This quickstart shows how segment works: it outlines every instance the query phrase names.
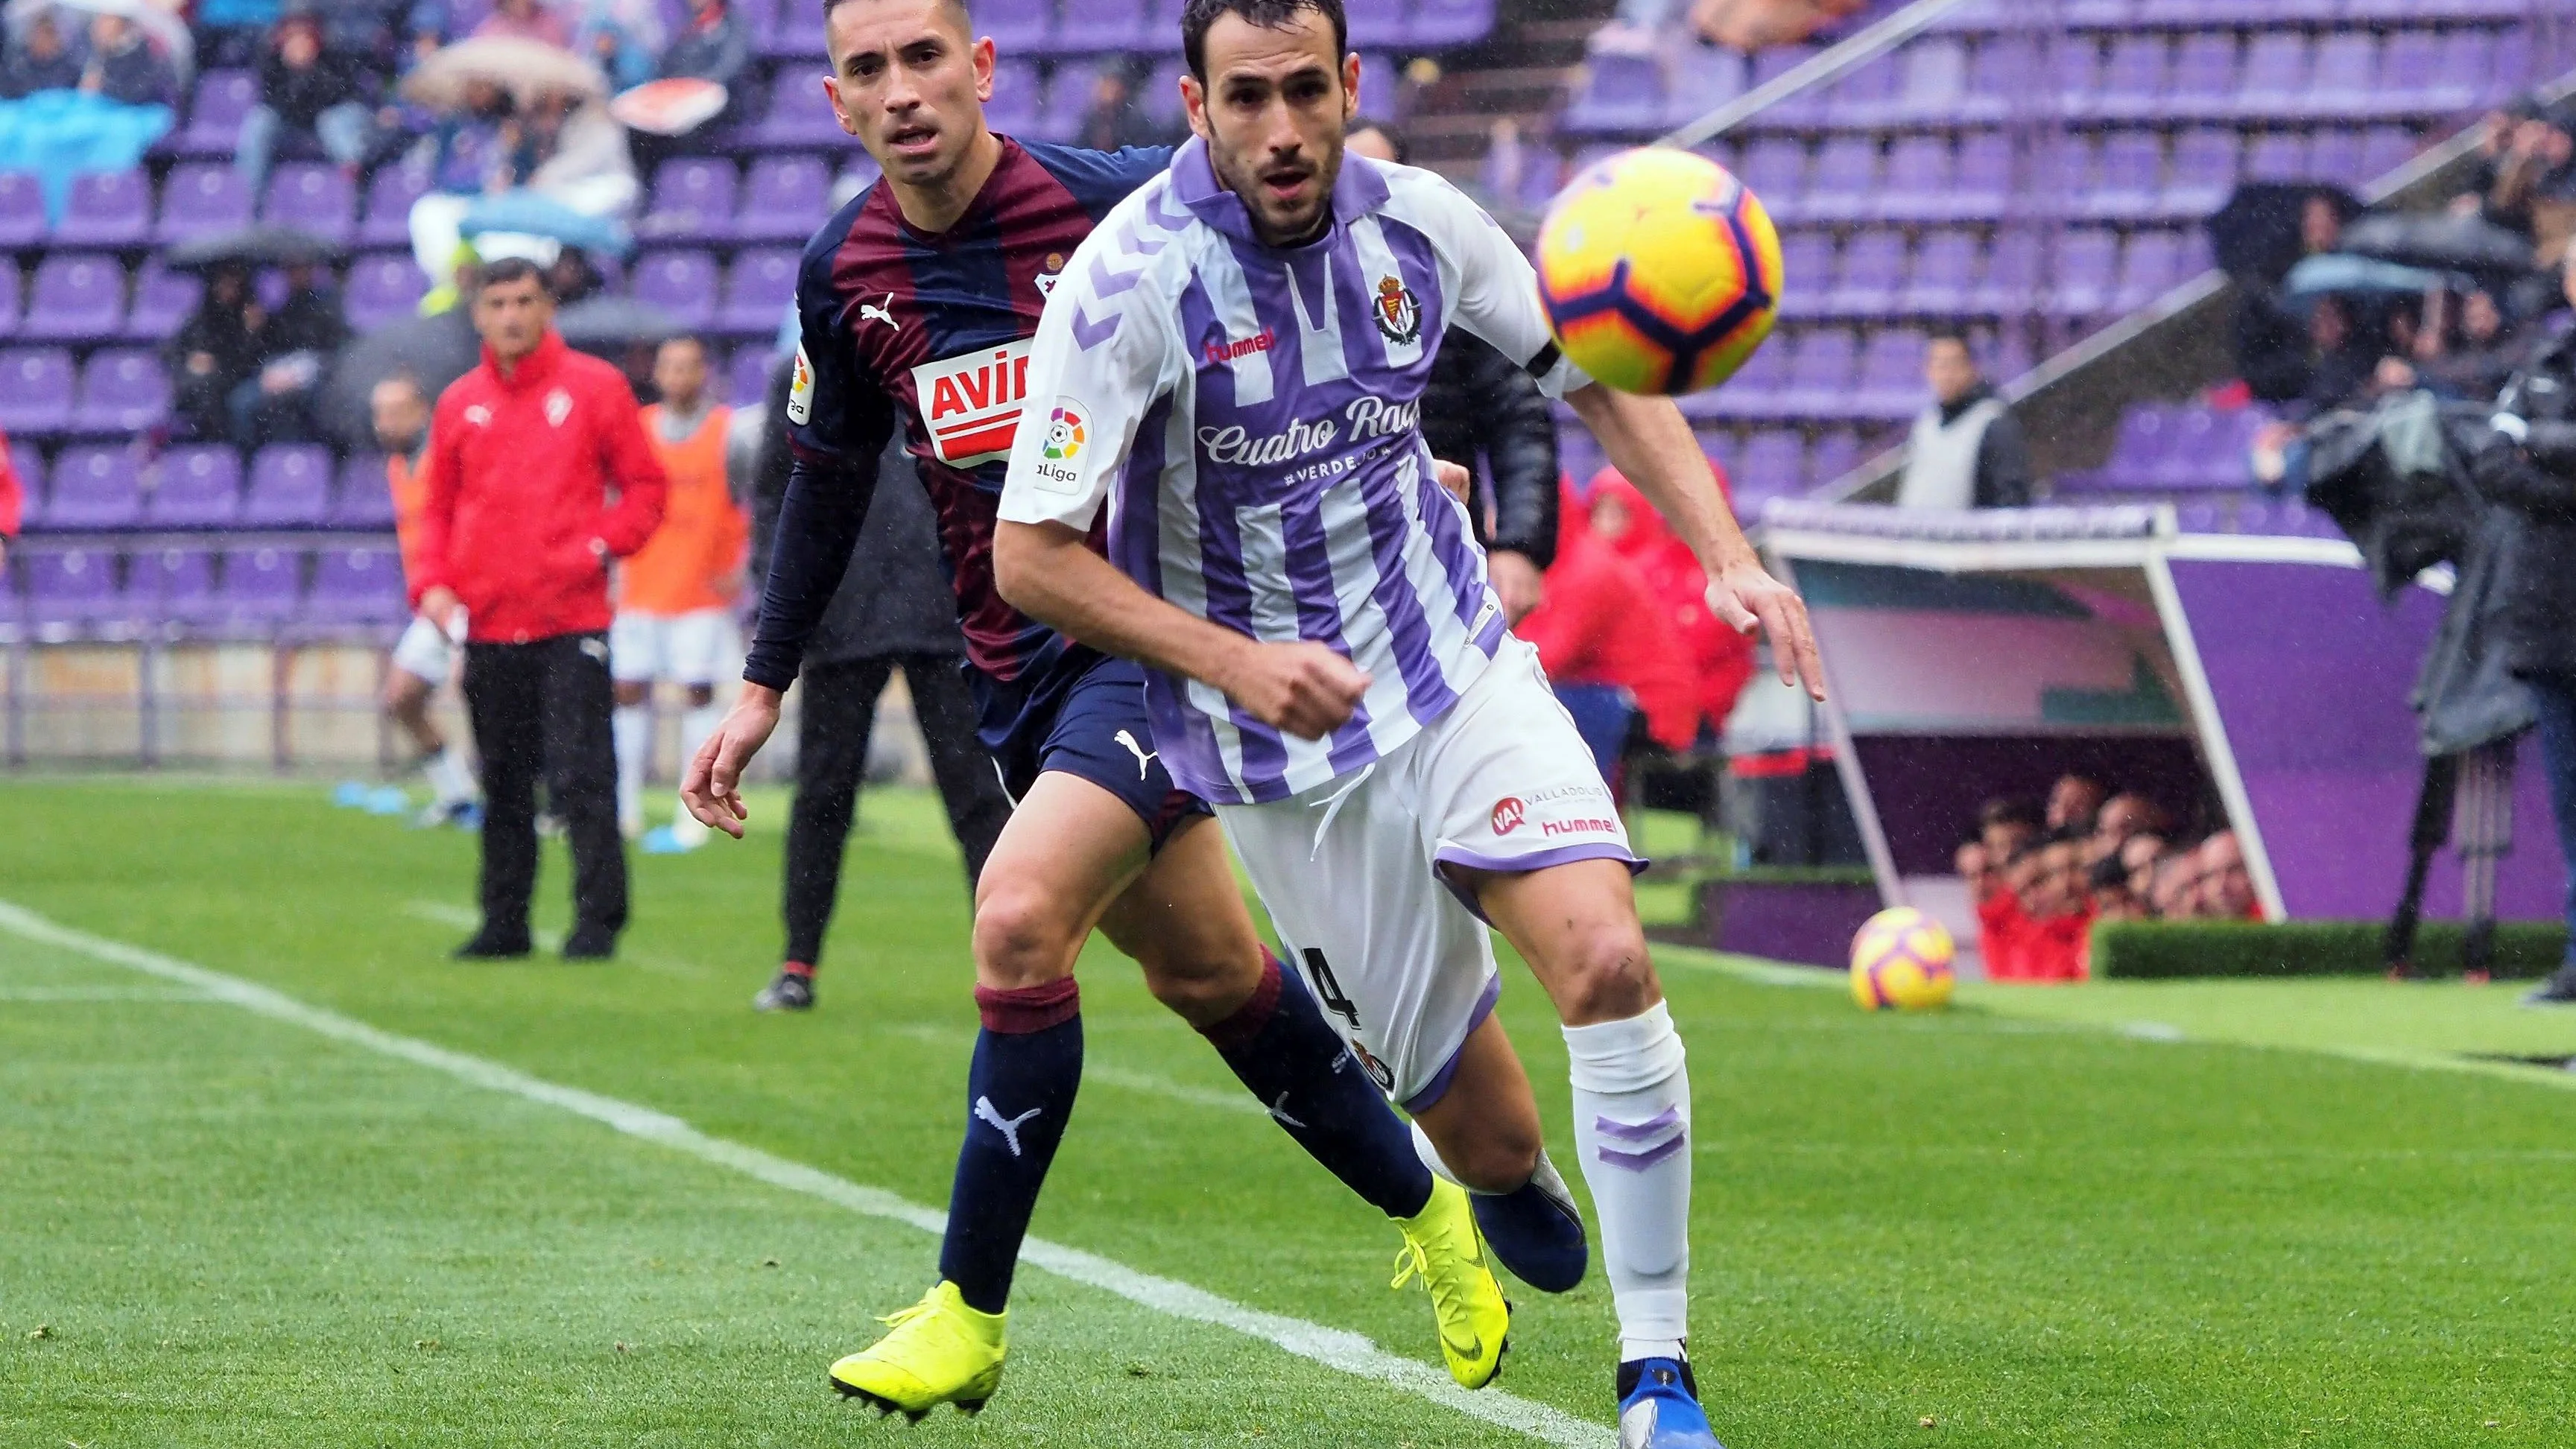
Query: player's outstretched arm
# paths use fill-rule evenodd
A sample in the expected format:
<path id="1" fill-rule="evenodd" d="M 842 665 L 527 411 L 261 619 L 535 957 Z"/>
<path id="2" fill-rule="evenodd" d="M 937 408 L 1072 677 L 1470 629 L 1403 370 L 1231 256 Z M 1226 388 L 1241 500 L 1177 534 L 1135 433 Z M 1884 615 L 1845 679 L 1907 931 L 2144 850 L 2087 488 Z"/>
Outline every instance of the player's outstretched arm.
<path id="1" fill-rule="evenodd" d="M 1338 653 L 1320 644 L 1261 642 L 1191 614 L 1143 589 L 1089 547 L 1083 534 L 1066 523 L 1020 523 L 1006 520 L 997 523 L 994 544 L 996 583 L 1005 600 L 1032 618 L 1093 647 L 1213 686 L 1267 724 L 1305 739 L 1322 739 L 1348 720 L 1369 686 L 1369 676 Z"/>
<path id="2" fill-rule="evenodd" d="M 1783 683 L 1801 683 L 1814 700 L 1825 698 L 1824 674 L 1804 605 L 1795 592 L 1768 574 L 1726 504 L 1686 419 L 1669 399 L 1625 394 L 1594 382 L 1569 392 L 1566 398 L 1601 443 L 1612 463 L 1652 502 L 1693 549 L 1710 580 L 1709 603 L 1714 612 L 1741 633 L 1759 627 L 1768 638 Z"/>

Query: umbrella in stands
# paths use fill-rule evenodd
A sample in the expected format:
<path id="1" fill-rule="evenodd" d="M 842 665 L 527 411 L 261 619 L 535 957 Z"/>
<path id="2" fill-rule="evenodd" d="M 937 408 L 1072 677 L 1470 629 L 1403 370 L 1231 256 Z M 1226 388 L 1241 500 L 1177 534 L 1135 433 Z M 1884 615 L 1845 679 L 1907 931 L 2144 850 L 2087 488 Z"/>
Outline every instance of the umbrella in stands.
<path id="1" fill-rule="evenodd" d="M 88 15 L 114 15 L 128 20 L 165 54 L 183 77 L 193 69 L 193 39 L 185 21 L 176 13 L 178 6 L 167 7 L 144 0 L 9 0 L 5 12 L 7 28 L 13 36 L 22 34 L 38 16 L 50 11 L 68 10 Z M 77 22 L 65 27 L 65 40 L 78 42 Z"/>
<path id="2" fill-rule="evenodd" d="M 498 86 L 524 103 L 546 95 L 558 94 L 603 99 L 609 94 L 606 78 L 597 66 L 560 47 L 519 37 L 488 36 L 463 39 L 432 53 L 400 83 L 402 97 L 436 111 L 464 109 L 469 89 L 478 82 Z"/>
<path id="3" fill-rule="evenodd" d="M 2486 274 L 2515 274 L 2533 269 L 2534 251 L 2532 240 L 2473 215 L 2382 213 L 2363 217 L 2346 228 L 2340 245 L 2343 251 L 2407 265 Z"/>
<path id="4" fill-rule="evenodd" d="M 2332 185 L 2272 183 L 2242 184 L 2207 222 L 2218 266 L 2232 277 L 2266 286 L 2278 283 L 2305 252 L 2301 221 L 2310 198 L 2320 196 L 2336 209 L 2339 220 L 2348 221 L 2362 211 L 2359 201 L 2348 191 Z"/>
<path id="5" fill-rule="evenodd" d="M 342 249 L 322 237 L 286 226 L 257 225 L 192 239 L 173 248 L 164 256 L 164 265 L 174 270 L 206 270 L 223 266 L 251 267 L 325 265 L 339 257 Z"/>
<path id="6" fill-rule="evenodd" d="M 596 296 L 561 310 L 555 320 L 556 329 L 571 347 L 604 354 L 632 346 L 657 344 L 681 333 L 681 328 L 667 312 L 651 304 L 624 297 Z"/>
<path id="7" fill-rule="evenodd" d="M 369 397 L 378 382 L 401 371 L 413 375 L 432 399 L 479 362 L 481 344 L 462 308 L 432 316 L 399 321 L 355 340 L 342 350 L 313 405 L 317 423 L 332 437 L 353 448 L 374 447 Z"/>
<path id="8" fill-rule="evenodd" d="M 674 77 L 648 82 L 620 93 L 609 104 L 611 116 L 631 129 L 664 136 L 686 135 L 722 113 L 730 98 L 727 88 L 720 83 L 695 77 Z"/>
<path id="9" fill-rule="evenodd" d="M 2431 291 L 2453 284 L 2455 279 L 2449 274 L 2346 253 L 2329 253 L 2304 258 L 2287 274 L 2286 291 L 2292 302 L 2303 310 L 2311 309 L 2316 299 L 2328 295 L 2365 296 L 2422 296 Z"/>

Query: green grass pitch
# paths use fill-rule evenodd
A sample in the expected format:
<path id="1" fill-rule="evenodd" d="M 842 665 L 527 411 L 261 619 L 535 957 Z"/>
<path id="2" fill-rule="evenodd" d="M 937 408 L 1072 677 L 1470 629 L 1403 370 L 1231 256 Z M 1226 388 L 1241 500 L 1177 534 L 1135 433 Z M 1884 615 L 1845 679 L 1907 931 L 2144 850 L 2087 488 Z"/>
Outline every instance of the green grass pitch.
<path id="1" fill-rule="evenodd" d="M 1658 954 L 1690 1051 L 1697 1112 L 1694 1355 L 1712 1416 L 1731 1449 L 1866 1449 L 1894 1445 L 2387 1446 L 2576 1444 L 2576 1094 L 2566 1076 L 2469 1057 L 2576 1052 L 2576 1017 L 2516 1012 L 2507 990 L 2333 982 L 1974 991 L 1938 1016 L 1868 1016 L 1803 974 L 1676 950 Z M 981 1419 L 881 1420 L 838 1403 L 822 1374 L 933 1276 L 931 1236 L 89 955 L 0 928 L 0 1446 L 295 1445 L 1525 1445 L 1540 1442 L 1419 1395 L 1026 1267 L 1003 1392 Z M 813 1016 L 757 1017 L 746 1003 L 774 963 L 780 797 L 759 797 L 752 842 L 636 862 L 637 921 L 620 964 L 459 966 L 444 957 L 470 920 L 471 840 L 328 808 L 320 788 L 115 779 L 0 783 L 0 904 L 258 984 L 381 1030 L 680 1117 L 702 1132 L 935 1207 L 945 1201 L 972 1028 L 962 883 L 928 801 L 871 795 Z M 1266 1126 L 1208 1051 L 1104 947 L 1084 964 L 1090 1077 L 1034 1231 L 1055 1242 L 1437 1364 L 1422 1296 L 1387 1291 L 1397 1237 Z M 1565 1299 L 1521 1290 L 1505 1390 L 1609 1429 L 1610 1316 L 1598 1270 Z M 1502 1013 L 1530 1064 L 1560 1157 L 1569 1156 L 1561 1045 L 1540 993 L 1510 965 Z M 541 924 L 562 925 L 563 864 L 550 846 Z"/>

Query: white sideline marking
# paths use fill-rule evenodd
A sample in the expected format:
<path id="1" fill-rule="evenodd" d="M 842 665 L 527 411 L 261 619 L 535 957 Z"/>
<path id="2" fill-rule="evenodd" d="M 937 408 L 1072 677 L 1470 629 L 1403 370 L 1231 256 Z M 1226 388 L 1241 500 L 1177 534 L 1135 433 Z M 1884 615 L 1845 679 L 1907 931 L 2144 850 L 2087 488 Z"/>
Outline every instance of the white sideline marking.
<path id="1" fill-rule="evenodd" d="M 215 1002 L 217 998 L 195 991 L 172 991 L 130 988 L 66 987 L 27 987 L 23 988 L 0 988 L 0 1002 L 31 1003 L 62 1003 L 151 1002 L 205 1004 Z"/>
<path id="2" fill-rule="evenodd" d="M 495 1062 L 390 1033 L 248 981 L 58 923 L 6 901 L 0 901 L 0 930 L 177 984 L 262 1016 L 436 1070 L 468 1083 L 555 1107 L 787 1190 L 800 1192 L 861 1213 L 938 1234 L 945 1230 L 944 1214 L 886 1192 L 744 1145 L 703 1134 L 680 1119 L 647 1107 L 539 1079 Z M 1457 1386 L 1444 1371 L 1385 1351 L 1362 1335 L 1247 1307 L 1182 1282 L 1138 1271 L 1098 1255 L 1032 1237 L 1024 1243 L 1021 1260 L 1163 1314 L 1222 1327 L 1354 1376 L 1383 1382 L 1471 1417 L 1567 1449 L 1613 1449 L 1614 1430 L 1495 1388 L 1471 1392 Z"/>

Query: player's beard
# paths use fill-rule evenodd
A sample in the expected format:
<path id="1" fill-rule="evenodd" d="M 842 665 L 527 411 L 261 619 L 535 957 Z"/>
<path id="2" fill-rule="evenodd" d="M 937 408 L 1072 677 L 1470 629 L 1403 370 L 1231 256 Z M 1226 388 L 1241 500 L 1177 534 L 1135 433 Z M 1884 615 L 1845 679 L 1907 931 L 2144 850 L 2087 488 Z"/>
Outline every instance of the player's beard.
<path id="1" fill-rule="evenodd" d="M 1263 166 L 1252 163 L 1211 139 L 1209 150 L 1211 164 L 1221 181 L 1241 198 L 1264 245 L 1291 248 L 1311 242 L 1324 230 L 1330 211 L 1331 199 L 1344 158 L 1344 136 L 1337 131 L 1326 143 L 1328 148 L 1309 162 L 1317 189 L 1310 200 L 1292 213 L 1282 213 L 1262 179 Z"/>

